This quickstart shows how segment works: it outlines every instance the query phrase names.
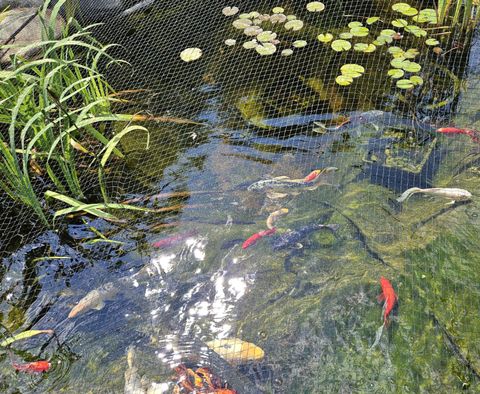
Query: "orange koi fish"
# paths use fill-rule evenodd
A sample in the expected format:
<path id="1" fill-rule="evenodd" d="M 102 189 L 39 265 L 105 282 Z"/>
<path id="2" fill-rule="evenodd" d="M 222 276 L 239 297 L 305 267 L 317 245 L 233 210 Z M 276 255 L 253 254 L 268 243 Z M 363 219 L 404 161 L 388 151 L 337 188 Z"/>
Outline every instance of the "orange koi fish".
<path id="1" fill-rule="evenodd" d="M 384 325 L 388 325 L 388 319 L 389 315 L 396 304 L 398 299 L 396 294 L 390 281 L 382 276 L 380 279 L 380 282 L 382 290 L 382 294 L 379 295 L 378 298 L 379 301 L 385 301 L 384 308 L 384 313 L 383 317 L 384 321 Z"/>
<path id="2" fill-rule="evenodd" d="M 480 139 L 477 131 L 470 129 L 465 129 L 453 127 L 447 127 L 445 128 L 440 128 L 436 130 L 436 132 L 449 135 L 452 134 L 461 134 L 469 136 L 474 142 L 480 143 Z"/>
<path id="3" fill-rule="evenodd" d="M 158 248 L 167 248 L 179 243 L 180 242 L 196 235 L 198 233 L 194 230 L 192 230 L 182 233 L 173 235 L 162 239 L 153 243 L 152 244 L 153 247 Z"/>
<path id="4" fill-rule="evenodd" d="M 12 364 L 15 369 L 15 370 L 28 373 L 40 373 L 45 372 L 49 370 L 51 366 L 50 362 L 45 360 L 42 360 L 38 361 L 21 364 L 13 362 Z"/>
<path id="5" fill-rule="evenodd" d="M 276 232 L 276 228 L 274 226 L 273 228 L 266 230 L 261 231 L 252 235 L 242 244 L 242 248 L 245 249 L 255 244 L 257 241 L 266 236 L 270 236 Z"/>

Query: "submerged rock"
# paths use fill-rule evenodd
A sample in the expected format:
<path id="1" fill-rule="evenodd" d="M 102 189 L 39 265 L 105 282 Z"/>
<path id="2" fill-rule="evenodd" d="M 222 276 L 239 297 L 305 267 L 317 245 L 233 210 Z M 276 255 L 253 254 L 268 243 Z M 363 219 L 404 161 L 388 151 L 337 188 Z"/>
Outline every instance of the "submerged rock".
<path id="1" fill-rule="evenodd" d="M 19 46 L 6 50 L 2 50 L 1 54 L 0 63 L 4 64 L 9 62 L 11 55 L 17 54 L 28 58 L 34 56 L 39 50 L 33 49 L 26 50 L 25 47 L 38 42 L 42 41 L 42 31 L 43 27 L 42 22 L 39 16 L 34 16 L 37 12 L 37 8 L 31 8 L 18 8 L 6 11 L 6 17 L 0 21 L 0 42 L 3 44 L 10 40 L 7 45 L 14 45 Z M 56 21 L 55 36 L 59 37 L 65 24 L 64 20 L 61 16 L 57 16 Z M 47 10 L 46 15 L 49 20 L 51 17 L 51 12 Z"/>

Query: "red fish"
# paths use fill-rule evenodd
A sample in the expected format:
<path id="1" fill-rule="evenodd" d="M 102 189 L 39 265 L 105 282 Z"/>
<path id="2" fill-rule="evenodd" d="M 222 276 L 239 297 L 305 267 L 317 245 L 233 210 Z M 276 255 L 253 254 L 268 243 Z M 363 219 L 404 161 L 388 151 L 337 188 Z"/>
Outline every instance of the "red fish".
<path id="1" fill-rule="evenodd" d="M 260 239 L 266 236 L 269 236 L 275 233 L 276 229 L 275 226 L 274 228 L 266 230 L 261 231 L 252 235 L 242 244 L 242 248 L 245 249 L 254 244 Z"/>
<path id="2" fill-rule="evenodd" d="M 303 179 L 304 182 L 309 182 L 315 179 L 320 174 L 321 170 L 314 170 Z"/>
<path id="3" fill-rule="evenodd" d="M 388 325 L 388 317 L 392 310 L 396 304 L 398 299 L 396 294 L 390 281 L 382 276 L 380 279 L 380 282 L 382 290 L 382 294 L 379 295 L 378 298 L 379 301 L 385 301 L 384 308 L 384 325 Z"/>
<path id="4" fill-rule="evenodd" d="M 470 129 L 464 129 L 453 127 L 446 127 L 444 128 L 440 128 L 436 130 L 436 132 L 449 135 L 450 134 L 461 134 L 469 136 L 472 140 L 478 143 L 480 143 L 480 139 L 477 131 Z"/>
<path id="5" fill-rule="evenodd" d="M 45 360 L 42 360 L 38 361 L 21 364 L 13 362 L 12 364 L 15 369 L 15 370 L 23 372 L 32 373 L 40 373 L 45 372 L 49 370 L 51 366 L 50 362 Z"/>
<path id="6" fill-rule="evenodd" d="M 173 235 L 162 239 L 153 243 L 152 244 L 153 247 L 158 248 L 166 248 L 174 245 L 188 238 L 196 235 L 198 233 L 194 230 L 192 230 L 182 233 Z"/>

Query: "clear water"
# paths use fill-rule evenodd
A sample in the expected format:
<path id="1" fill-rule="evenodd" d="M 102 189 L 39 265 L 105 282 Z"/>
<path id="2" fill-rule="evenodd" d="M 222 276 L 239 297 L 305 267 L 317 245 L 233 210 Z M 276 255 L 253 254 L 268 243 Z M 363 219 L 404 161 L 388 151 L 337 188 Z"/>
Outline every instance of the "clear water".
<path id="1" fill-rule="evenodd" d="M 262 79 L 261 71 L 239 90 L 241 75 L 235 73 L 246 63 L 208 62 L 217 81 L 199 81 L 196 74 L 178 80 L 178 99 L 168 103 L 148 104 L 161 113 L 170 106 L 207 126 L 148 125 L 153 142 L 146 153 L 140 136 L 127 136 L 121 144 L 130 155 L 122 191 L 127 198 L 143 198 L 147 194 L 189 192 L 182 196 L 153 199 L 135 203 L 154 208 L 182 205 L 175 210 L 131 218 L 119 225 L 86 217 L 73 221 L 64 232 L 47 231 L 3 260 L 1 275 L 0 319 L 5 333 L 33 329 L 55 329 L 55 337 L 40 336 L 14 345 L 14 358 L 29 361 L 44 358 L 52 361 L 52 369 L 44 375 L 15 374 L 7 353 L 1 353 L 1 392 L 123 393 L 127 348 L 135 346 L 139 373 L 171 390 L 172 363 L 179 360 L 199 365 L 206 363 L 240 392 L 295 393 L 478 392 L 480 364 L 480 288 L 478 232 L 480 179 L 478 170 L 479 146 L 465 136 L 435 138 L 426 131 L 408 136 L 408 123 L 414 113 L 422 120 L 476 127 L 476 99 L 478 44 L 474 41 L 470 55 L 456 70 L 467 68 L 466 90 L 456 97 L 455 105 L 426 115 L 424 95 L 416 98 L 418 105 L 413 111 L 398 110 L 401 95 L 367 94 L 363 103 L 353 94 L 341 111 L 345 116 L 379 108 L 388 114 L 372 121 L 354 123 L 334 132 L 316 133 L 312 122 L 304 119 L 317 107 L 327 120 L 338 115 L 316 103 L 308 109 L 274 100 L 282 89 L 291 93 L 284 101 L 291 104 L 296 88 L 284 86 L 272 91 L 275 81 Z M 315 231 L 289 250 L 273 251 L 270 237 L 243 251 L 240 244 L 252 234 L 265 229 L 268 213 L 281 207 L 289 208 L 289 214 L 278 221 L 278 234 L 315 222 L 340 224 L 337 233 Z M 315 168 L 337 166 L 332 183 L 277 201 L 246 189 L 248 184 L 274 176 L 303 177 Z M 233 337 L 257 344 L 266 352 L 264 361 L 232 366 L 206 351 L 205 341 Z M 447 200 L 417 194 L 401 206 L 395 200 L 404 189 L 426 183 L 439 187 L 463 187 L 475 195 L 471 203 L 447 205 Z M 380 275 L 391 279 L 400 302 L 377 347 L 372 348 L 378 327 L 382 324 L 382 307 L 377 301 Z M 85 294 L 111 281 L 120 291 L 100 310 L 91 310 L 69 320 L 68 312 Z M 259 97 L 276 109 L 265 111 L 264 124 L 276 126 L 268 130 L 256 122 L 259 103 L 252 104 L 254 120 L 239 102 L 253 103 Z M 153 248 L 151 244 L 168 236 L 187 233 L 192 235 L 166 248 Z M 281 70 L 281 75 L 291 75 L 299 63 Z M 310 62 L 298 73 L 309 76 L 313 67 Z M 298 116 L 286 127 L 278 127 L 290 115 Z M 175 83 L 165 78 L 161 94 Z M 102 241 L 89 227 L 97 229 L 109 239 Z M 187 91 L 194 99 L 181 101 Z M 373 87 L 365 81 L 358 89 Z M 381 144 L 389 139 L 390 150 Z M 275 69 L 275 62 L 262 70 Z"/>

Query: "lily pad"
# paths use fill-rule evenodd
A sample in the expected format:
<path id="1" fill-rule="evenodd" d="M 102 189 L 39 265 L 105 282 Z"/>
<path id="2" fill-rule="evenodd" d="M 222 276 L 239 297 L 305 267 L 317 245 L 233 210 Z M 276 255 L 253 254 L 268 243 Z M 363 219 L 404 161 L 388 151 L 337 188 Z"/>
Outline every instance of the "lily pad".
<path id="1" fill-rule="evenodd" d="M 307 46 L 307 41 L 301 40 L 297 40 L 292 43 L 292 45 L 296 48 L 302 48 L 306 46 Z"/>
<path id="2" fill-rule="evenodd" d="M 391 22 L 391 23 L 393 26 L 401 28 L 406 27 L 408 25 L 408 21 L 407 21 L 403 19 L 396 19 Z"/>
<path id="3" fill-rule="evenodd" d="M 285 49 L 281 51 L 281 55 L 284 56 L 289 56 L 293 54 L 293 50 L 291 49 Z"/>
<path id="4" fill-rule="evenodd" d="M 353 49 L 356 51 L 361 52 L 365 52 L 365 51 L 368 47 L 369 44 L 365 43 L 356 43 Z"/>
<path id="5" fill-rule="evenodd" d="M 344 32 L 340 34 L 339 33 L 339 37 L 342 39 L 350 39 L 354 36 L 349 32 Z"/>
<path id="6" fill-rule="evenodd" d="M 279 14 L 284 13 L 285 9 L 284 11 L 284 8 L 280 7 L 274 7 L 272 10 L 273 13 L 275 14 Z"/>
<path id="7" fill-rule="evenodd" d="M 250 19 L 250 14 L 248 13 L 243 13 L 239 15 L 239 19 Z"/>
<path id="8" fill-rule="evenodd" d="M 397 69 L 390 69 L 387 74 L 391 77 L 395 79 L 396 79 L 400 78 L 404 76 L 404 71 L 401 69 L 395 68 Z"/>
<path id="9" fill-rule="evenodd" d="M 380 32 L 381 37 L 382 36 L 386 36 L 391 37 L 396 34 L 396 31 L 391 29 L 385 29 Z"/>
<path id="10" fill-rule="evenodd" d="M 417 37 L 425 37 L 427 34 L 427 32 L 419 27 L 415 25 L 409 25 L 405 27 L 405 31 L 406 31 L 416 36 Z"/>
<path id="11" fill-rule="evenodd" d="M 411 8 L 411 7 L 409 4 L 405 3 L 397 3 L 392 5 L 392 10 L 403 13 L 405 11 Z"/>
<path id="12" fill-rule="evenodd" d="M 410 16 L 414 16 L 418 14 L 418 10 L 415 8 L 414 7 L 410 7 L 410 8 L 402 12 L 403 15 Z"/>
<path id="13" fill-rule="evenodd" d="M 254 19 L 259 17 L 260 15 L 260 13 L 256 11 L 253 11 L 248 14 L 249 16 L 249 18 Z"/>
<path id="14" fill-rule="evenodd" d="M 359 27 L 355 27 L 351 28 L 350 32 L 353 36 L 360 37 L 364 37 L 368 35 L 369 34 L 369 30 L 367 27 L 357 26 Z"/>
<path id="15" fill-rule="evenodd" d="M 435 10 L 436 9 L 428 9 L 428 8 L 420 11 L 418 15 L 414 16 L 412 19 L 416 22 L 420 23 L 424 23 L 428 22 L 431 24 L 436 24 L 437 22 L 437 14 Z"/>
<path id="16" fill-rule="evenodd" d="M 257 40 L 263 43 L 264 42 L 269 42 L 273 40 L 277 37 L 277 34 L 272 32 L 273 31 L 264 31 L 257 35 Z"/>
<path id="17" fill-rule="evenodd" d="M 439 44 L 439 41 L 433 38 L 432 38 L 425 40 L 425 44 L 431 46 L 435 46 Z"/>
<path id="18" fill-rule="evenodd" d="M 400 57 L 401 58 L 396 58 L 391 61 L 390 64 L 393 67 L 399 69 L 403 69 L 404 64 L 405 60 L 404 58 Z"/>
<path id="19" fill-rule="evenodd" d="M 349 85 L 353 82 L 353 78 L 349 76 L 345 75 L 341 75 L 336 77 L 336 83 L 342 86 L 347 86 Z"/>
<path id="20" fill-rule="evenodd" d="M 198 59 L 202 56 L 202 50 L 199 48 L 185 48 L 180 54 L 181 59 L 186 62 L 189 62 L 194 61 Z"/>
<path id="21" fill-rule="evenodd" d="M 255 40 L 251 40 L 253 41 L 247 41 L 241 46 L 246 49 L 253 49 L 257 47 L 259 45 L 257 41 Z"/>
<path id="22" fill-rule="evenodd" d="M 332 49 L 338 52 L 347 51 L 351 48 L 351 43 L 345 40 L 341 39 L 337 40 L 334 40 L 331 44 Z"/>
<path id="23" fill-rule="evenodd" d="M 270 22 L 273 24 L 279 23 L 283 23 L 287 20 L 286 15 L 285 15 L 281 13 L 277 13 L 279 14 L 275 14 L 270 17 Z"/>
<path id="24" fill-rule="evenodd" d="M 410 89 L 414 87 L 414 83 L 408 79 L 400 79 L 402 80 L 398 80 L 396 84 L 397 87 L 403 89 Z"/>
<path id="25" fill-rule="evenodd" d="M 237 29 L 239 29 L 243 30 L 252 25 L 253 22 L 249 19 L 237 19 L 231 24 Z"/>
<path id="26" fill-rule="evenodd" d="M 376 46 L 373 44 L 368 44 L 367 50 L 366 48 L 364 51 L 366 53 L 370 53 L 375 51 L 376 50 Z"/>
<path id="27" fill-rule="evenodd" d="M 389 53 L 393 55 L 398 54 L 403 54 L 404 52 L 404 50 L 402 48 L 398 47 L 389 47 L 388 50 Z"/>
<path id="28" fill-rule="evenodd" d="M 369 25 L 371 25 L 381 19 L 379 18 L 381 17 L 377 17 L 375 16 L 376 17 L 371 17 L 366 20 L 366 23 Z"/>
<path id="29" fill-rule="evenodd" d="M 331 41 L 332 41 L 333 37 L 334 36 L 330 33 L 326 33 L 324 34 L 319 34 L 317 37 L 317 38 L 320 42 L 327 43 Z"/>
<path id="30" fill-rule="evenodd" d="M 421 65 L 415 62 L 409 61 L 410 60 L 406 60 L 403 62 L 402 69 L 408 72 L 417 72 L 421 70 Z"/>
<path id="31" fill-rule="evenodd" d="M 239 8 L 234 6 L 232 7 L 228 6 L 222 9 L 222 11 L 223 15 L 228 16 L 232 16 L 238 13 L 239 12 Z"/>
<path id="32" fill-rule="evenodd" d="M 285 29 L 288 30 L 297 31 L 303 28 L 303 23 L 301 20 L 293 19 L 294 20 L 289 20 L 285 25 Z M 288 17 L 287 18 L 288 20 Z"/>
<path id="33" fill-rule="evenodd" d="M 361 22 L 357 21 L 352 21 L 354 22 L 350 22 L 348 25 L 349 28 L 360 27 L 364 26 L 363 25 Z"/>
<path id="34" fill-rule="evenodd" d="M 255 47 L 255 49 L 261 56 L 271 55 L 276 52 L 277 48 L 276 46 L 271 43 L 267 42 L 265 42 L 260 45 L 260 44 Z"/>
<path id="35" fill-rule="evenodd" d="M 288 21 L 295 20 L 297 19 L 295 15 L 288 15 L 286 16 Z"/>
<path id="36" fill-rule="evenodd" d="M 320 12 L 324 10 L 325 9 L 325 5 L 321 2 L 317 1 L 314 1 L 307 4 L 306 7 L 309 12 Z"/>
<path id="37" fill-rule="evenodd" d="M 419 76 L 414 75 L 409 78 L 411 82 L 415 85 L 422 85 L 424 83 L 423 79 Z"/>
<path id="38" fill-rule="evenodd" d="M 244 29 L 244 34 L 248 36 L 256 36 L 264 31 L 263 30 L 263 29 L 258 26 L 248 26 L 248 27 Z"/>
<path id="39" fill-rule="evenodd" d="M 224 41 L 225 45 L 230 46 L 234 46 L 236 44 L 236 40 L 234 39 L 228 39 Z"/>
<path id="40" fill-rule="evenodd" d="M 343 64 L 345 65 L 341 66 L 340 70 L 343 75 L 347 75 L 350 73 L 355 73 L 362 74 L 365 72 L 365 68 L 362 66 L 358 64 Z"/>

